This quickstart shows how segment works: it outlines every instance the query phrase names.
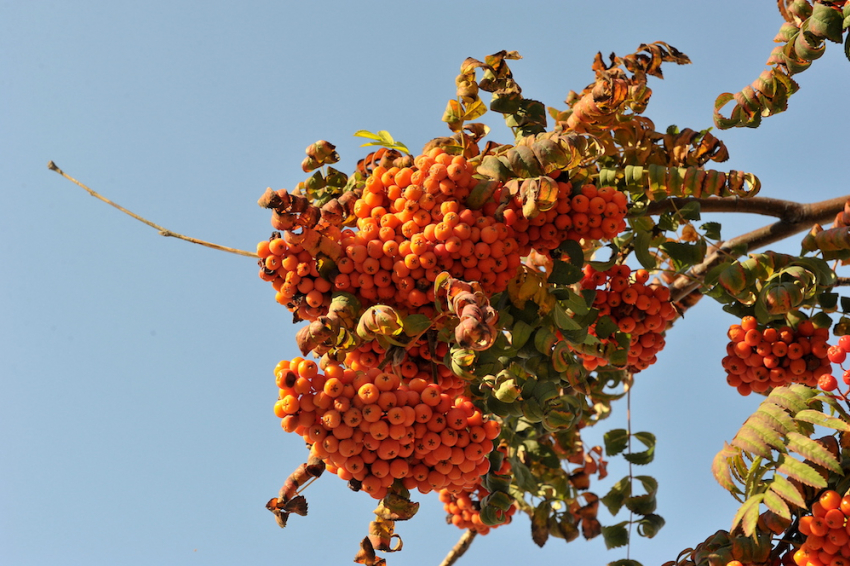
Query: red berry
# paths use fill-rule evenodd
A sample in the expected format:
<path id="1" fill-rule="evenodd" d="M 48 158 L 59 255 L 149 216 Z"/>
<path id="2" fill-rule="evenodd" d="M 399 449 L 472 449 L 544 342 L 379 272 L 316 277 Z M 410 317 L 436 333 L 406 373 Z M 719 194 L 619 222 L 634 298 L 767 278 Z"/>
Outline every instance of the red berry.
<path id="1" fill-rule="evenodd" d="M 822 374 L 818 379 L 818 385 L 822 390 L 827 391 L 832 391 L 836 389 L 838 384 L 836 379 L 833 375 L 829 374 Z"/>
<path id="2" fill-rule="evenodd" d="M 830 362 L 837 364 L 841 364 L 846 360 L 847 351 L 843 349 L 839 346 L 830 346 L 827 353 L 827 356 Z"/>
<path id="3" fill-rule="evenodd" d="M 848 370 L 844 372 L 842 377 L 843 381 L 846 385 L 850 385 L 850 370 Z"/>
<path id="4" fill-rule="evenodd" d="M 839 347 L 846 352 L 850 352 L 850 335 L 840 336 L 838 343 Z"/>

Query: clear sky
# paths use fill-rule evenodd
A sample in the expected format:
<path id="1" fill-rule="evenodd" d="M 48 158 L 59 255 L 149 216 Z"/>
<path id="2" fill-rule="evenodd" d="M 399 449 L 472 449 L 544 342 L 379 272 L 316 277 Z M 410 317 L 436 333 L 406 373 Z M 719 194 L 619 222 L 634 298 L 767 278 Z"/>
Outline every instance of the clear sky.
<path id="1" fill-rule="evenodd" d="M 715 96 L 743 88 L 761 73 L 781 21 L 773 2 L 726 1 L 486 2 L 196 2 L 0 1 L 0 260 L 3 266 L 0 326 L 0 563 L 12 565 L 350 564 L 372 517 L 373 500 L 326 476 L 306 491 L 311 513 L 280 530 L 263 506 L 306 455 L 302 440 L 282 432 L 271 410 L 277 394 L 272 371 L 277 361 L 297 355 L 290 314 L 277 304 L 252 260 L 165 238 L 89 196 L 45 167 L 49 160 L 117 202 L 173 231 L 248 250 L 270 234 L 269 213 L 255 204 L 266 187 L 291 188 L 305 176 L 299 168 L 305 146 L 321 138 L 337 144 L 345 171 L 367 152 L 351 134 L 360 129 L 386 129 L 413 149 L 448 131 L 440 120 L 461 61 L 507 48 L 525 57 L 511 65 L 525 96 L 562 108 L 568 90 L 581 90 L 593 77 L 589 67 L 596 52 L 628 54 L 644 42 L 665 40 L 691 57 L 693 65 L 665 67 L 647 113 L 659 127 L 709 128 Z M 633 428 L 658 435 L 657 460 L 642 471 L 660 480 L 659 511 L 668 524 L 653 541 L 635 540 L 630 554 L 647 565 L 663 563 L 730 523 L 737 504 L 710 476 L 711 459 L 755 407 L 758 397 L 741 398 L 726 384 L 720 363 L 731 318 L 706 299 L 675 326 L 657 365 L 637 377 L 632 404 Z M 792 98 L 790 112 L 766 120 L 760 129 L 719 132 L 732 157 L 722 168 L 752 171 L 762 179 L 763 195 L 811 202 L 847 193 L 847 94 L 850 90 L 850 66 L 837 45 L 829 45 L 825 56 L 797 78 L 803 90 Z M 623 548 L 606 553 L 601 538 L 588 542 L 551 539 L 542 551 L 530 541 L 528 520 L 522 519 L 476 540 L 461 564 L 538 562 L 600 564 L 625 556 Z M 406 547 L 388 558 L 392 566 L 438 564 L 461 532 L 444 524 L 441 504 L 432 496 L 421 496 L 422 512 L 410 522 L 397 525 Z M 722 217 L 725 237 L 768 221 L 762 217 Z M 609 479 L 592 487 L 601 496 L 627 469 L 615 458 Z M 597 426 L 596 437 L 623 424 L 625 406 L 617 406 L 610 422 Z M 496 141 L 510 142 L 496 115 L 486 115 Z"/>

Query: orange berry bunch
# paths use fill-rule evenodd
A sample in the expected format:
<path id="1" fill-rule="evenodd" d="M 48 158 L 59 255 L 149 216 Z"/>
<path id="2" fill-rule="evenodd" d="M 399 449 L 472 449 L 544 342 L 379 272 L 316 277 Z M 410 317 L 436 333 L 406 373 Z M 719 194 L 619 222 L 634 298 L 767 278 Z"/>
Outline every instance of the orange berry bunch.
<path id="1" fill-rule="evenodd" d="M 328 470 L 378 499 L 384 498 L 390 486 L 399 479 L 408 490 L 418 489 L 422 493 L 443 489 L 457 493 L 471 490 L 489 470 L 490 463 L 487 457 L 494 447 L 492 442 L 500 434 L 500 424 L 494 420 L 485 420 L 481 412 L 464 396 L 448 396 L 439 386 L 417 377 L 407 380 L 375 368 L 364 371 L 345 369 L 340 364 L 328 364 L 322 373 L 314 361 L 297 358 L 281 361 L 275 369 L 276 381 L 280 391 L 274 410 L 284 430 L 301 435 L 310 447 L 311 454 L 325 462 Z"/>
<path id="2" fill-rule="evenodd" d="M 302 319 L 311 321 L 326 313 L 331 301 L 332 283 L 319 275 L 316 258 L 299 244 L 289 245 L 279 233 L 275 233 L 271 240 L 259 242 L 257 246 L 257 254 L 260 259 L 261 266 L 259 274 L 262 279 L 272 282 L 276 301 L 297 313 Z"/>
<path id="3" fill-rule="evenodd" d="M 738 324 L 731 325 L 727 334 L 731 341 L 726 346 L 727 354 L 722 360 L 722 364 L 727 373 L 727 384 L 736 388 L 741 395 L 747 395 L 751 392 L 763 393 L 774 387 L 792 383 L 801 383 L 816 388 L 821 377 L 831 373 L 831 363 L 828 356 L 830 347 L 827 341 L 829 334 L 828 328 L 816 328 L 810 320 L 801 321 L 796 329 L 786 326 L 776 328 L 759 325 L 755 317 L 747 316 Z"/>
<path id="4" fill-rule="evenodd" d="M 564 241 L 569 239 L 578 241 L 582 239 L 609 240 L 615 237 L 626 228 L 627 199 L 624 193 L 618 191 L 613 187 L 605 187 L 598 189 L 593 185 L 583 185 L 578 191 L 574 191 L 571 183 L 557 182 L 558 196 L 556 205 L 547 211 L 538 213 L 534 218 L 529 219 L 522 216 L 522 204 L 518 195 L 514 197 L 503 212 L 506 224 L 516 230 L 522 256 L 526 255 L 533 249 L 544 254 L 555 249 Z"/>
<path id="5" fill-rule="evenodd" d="M 588 264 L 584 268 L 585 277 L 581 280 L 582 289 L 596 289 L 593 307 L 599 310 L 600 317 L 606 315 L 610 317 L 620 331 L 631 335 L 627 366 L 630 371 L 637 372 L 645 369 L 657 361 L 656 355 L 665 345 L 663 333 L 678 313 L 670 300 L 670 290 L 662 285 L 646 285 L 650 275 L 643 268 L 632 273 L 630 266 L 624 265 L 615 265 L 606 271 L 598 271 Z M 582 352 L 583 364 L 587 369 L 592 370 L 601 365 L 607 365 L 607 360 Z M 590 331 L 595 333 L 595 324 Z"/>
<path id="6" fill-rule="evenodd" d="M 480 517 L 480 501 L 491 493 L 479 483 L 475 488 L 457 493 L 453 493 L 442 489 L 439 494 L 440 501 L 444 503 L 444 510 L 448 513 L 447 522 L 453 524 L 461 529 L 468 529 L 482 535 L 488 534 L 491 529 L 509 523 L 517 508 L 515 504 L 511 505 L 507 511 L 496 510 L 496 517 L 504 522 L 490 526 L 483 523 Z M 506 458 L 503 462 L 503 470 L 507 464 L 507 470 L 503 473 L 510 473 L 510 465 Z"/>
<path id="7" fill-rule="evenodd" d="M 793 555 L 794 562 L 799 566 L 850 566 L 850 527 L 847 523 L 847 518 L 850 514 L 850 496 L 842 496 L 834 490 L 827 490 L 820 496 L 819 500 L 812 505 L 812 515 L 802 517 L 799 522 L 799 532 L 808 538 Z"/>
<path id="8" fill-rule="evenodd" d="M 445 271 L 460 279 L 479 282 L 489 295 L 504 289 L 520 264 L 520 253 L 514 230 L 493 218 L 496 206 L 493 201 L 477 211 L 467 208 L 466 199 L 478 180 L 473 178 L 474 170 L 463 156 L 452 156 L 437 148 L 415 158 L 413 167 L 376 167 L 367 179 L 361 196 L 354 205 L 357 230 L 343 230 L 340 241 L 345 254 L 337 262 L 338 274 L 334 280 L 334 289 L 355 292 L 369 304 L 379 302 L 415 309 L 433 301 L 433 283 L 439 273 Z"/>
<path id="9" fill-rule="evenodd" d="M 429 383 L 434 382 L 440 386 L 442 392 L 453 397 L 464 394 L 468 383 L 455 375 L 450 368 L 441 362 L 448 351 L 448 343 L 438 341 L 434 348 L 433 356 L 429 346 L 425 343 L 418 347 L 414 347 L 407 350 L 403 358 L 395 364 L 402 380 L 406 382 L 415 378 L 423 380 Z M 354 350 L 346 354 L 344 362 L 345 367 L 357 371 L 367 371 L 380 367 L 385 360 L 386 352 L 376 340 L 362 344 Z M 436 372 L 436 381 L 434 381 L 432 372 Z"/>

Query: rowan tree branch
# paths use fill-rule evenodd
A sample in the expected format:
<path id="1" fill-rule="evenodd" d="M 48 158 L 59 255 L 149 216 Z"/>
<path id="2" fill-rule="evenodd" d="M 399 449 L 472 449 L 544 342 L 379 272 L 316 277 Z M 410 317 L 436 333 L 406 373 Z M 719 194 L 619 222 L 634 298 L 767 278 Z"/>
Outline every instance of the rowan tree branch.
<path id="1" fill-rule="evenodd" d="M 85 190 L 91 195 L 121 211 L 139 221 L 159 231 L 159 234 L 166 237 L 172 237 L 211 248 L 239 255 L 256 258 L 257 254 L 253 252 L 243 250 L 220 245 L 176 233 L 154 223 L 136 214 L 101 195 L 84 184 L 70 176 L 62 170 L 51 160 L 48 164 L 48 168 L 56 172 L 65 178 L 76 184 Z"/>
<path id="2" fill-rule="evenodd" d="M 656 215 L 666 212 L 672 212 L 680 209 L 692 202 L 698 202 L 700 206 L 700 211 L 706 213 L 718 212 L 727 213 L 732 212 L 757 214 L 776 217 L 781 220 L 792 221 L 797 220 L 802 211 L 803 204 L 793 201 L 764 197 L 751 197 L 747 198 L 735 197 L 712 197 L 708 198 L 672 197 L 661 201 L 649 203 L 647 214 Z"/>
<path id="3" fill-rule="evenodd" d="M 850 196 L 847 195 L 819 202 L 806 204 L 770 199 L 783 204 L 785 211 L 782 220 L 741 235 L 724 242 L 701 263 L 693 267 L 685 274 L 678 277 L 670 286 L 672 301 L 677 302 L 701 285 L 702 279 L 709 270 L 728 259 L 734 259 L 761 247 L 780 241 L 805 230 L 817 223 L 824 223 L 830 220 L 843 209 Z"/>
<path id="4" fill-rule="evenodd" d="M 451 566 L 466 552 L 477 534 L 477 532 L 470 530 L 466 530 L 461 536 L 457 543 L 455 544 L 444 559 L 439 566 Z"/>

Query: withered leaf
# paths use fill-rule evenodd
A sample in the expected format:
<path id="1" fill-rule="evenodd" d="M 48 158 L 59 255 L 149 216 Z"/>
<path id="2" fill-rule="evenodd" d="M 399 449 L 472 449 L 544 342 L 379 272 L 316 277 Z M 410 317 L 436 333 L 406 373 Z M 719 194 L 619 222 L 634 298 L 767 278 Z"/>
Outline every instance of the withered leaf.
<path id="1" fill-rule="evenodd" d="M 381 519 L 393 521 L 402 521 L 410 519 L 418 512 L 420 504 L 417 502 L 413 502 L 395 493 L 388 493 L 386 497 L 380 502 L 374 513 Z"/>
<path id="2" fill-rule="evenodd" d="M 298 495 L 290 500 L 284 504 L 283 509 L 287 512 L 294 513 L 303 516 L 307 516 L 308 505 L 306 499 L 303 495 Z"/>

